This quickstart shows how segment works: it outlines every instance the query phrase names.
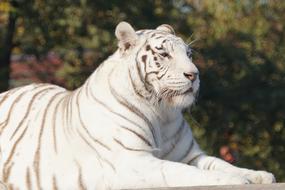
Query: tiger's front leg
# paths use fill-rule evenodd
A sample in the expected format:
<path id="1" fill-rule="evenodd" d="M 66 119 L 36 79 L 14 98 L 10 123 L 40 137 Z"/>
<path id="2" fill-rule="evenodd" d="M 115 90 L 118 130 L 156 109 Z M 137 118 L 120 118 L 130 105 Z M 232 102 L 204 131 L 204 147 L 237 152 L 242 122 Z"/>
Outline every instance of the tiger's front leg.
<path id="1" fill-rule="evenodd" d="M 158 159 L 150 154 L 139 154 L 130 156 L 128 153 L 128 157 L 121 158 L 119 162 L 120 163 L 117 168 L 117 178 L 114 183 L 114 187 L 119 189 L 130 188 L 142 188 L 165 187 L 173 187 L 190 186 L 213 185 L 240 184 L 245 184 L 249 183 L 247 179 L 237 175 L 234 175 L 220 171 L 208 171 L 199 169 L 196 167 L 181 163 Z"/>
<path id="2" fill-rule="evenodd" d="M 234 175 L 240 176 L 247 179 L 250 183 L 257 184 L 268 184 L 273 183 L 275 182 L 275 178 L 273 174 L 265 171 L 258 171 L 242 168 L 237 167 L 230 164 L 218 158 L 205 155 L 201 155 L 190 163 L 190 164 L 195 166 L 201 169 L 209 171 L 219 171 L 227 173 L 230 173 Z"/>
<path id="3" fill-rule="evenodd" d="M 8 190 L 8 187 L 3 183 L 5 182 L 0 181 L 0 190 Z"/>

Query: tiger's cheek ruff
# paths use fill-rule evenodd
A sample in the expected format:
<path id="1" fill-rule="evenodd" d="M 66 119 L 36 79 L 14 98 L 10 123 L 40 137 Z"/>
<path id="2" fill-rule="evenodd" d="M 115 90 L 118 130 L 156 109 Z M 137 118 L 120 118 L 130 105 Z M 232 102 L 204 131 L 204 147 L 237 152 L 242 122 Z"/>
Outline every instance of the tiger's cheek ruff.
<path id="1" fill-rule="evenodd" d="M 158 93 L 159 89 L 159 85 L 158 81 L 162 78 L 163 75 L 160 75 L 161 64 L 160 61 L 161 61 L 158 57 L 155 52 L 146 41 L 146 44 L 138 51 L 137 56 L 137 60 L 136 65 L 137 63 L 137 69 L 141 80 L 143 84 L 145 89 L 150 93 L 149 96 L 154 96 Z"/>

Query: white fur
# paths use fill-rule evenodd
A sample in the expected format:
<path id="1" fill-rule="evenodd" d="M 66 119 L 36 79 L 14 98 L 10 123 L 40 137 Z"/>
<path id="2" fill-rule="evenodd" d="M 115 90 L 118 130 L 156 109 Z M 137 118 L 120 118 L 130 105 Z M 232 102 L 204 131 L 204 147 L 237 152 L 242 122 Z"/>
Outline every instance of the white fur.
<path id="1" fill-rule="evenodd" d="M 83 86 L 72 92 L 56 86 L 43 84 L 27 86 L 6 92 L 0 96 L 0 178 L 8 187 L 22 190 L 35 189 L 107 189 L 140 188 L 178 186 L 216 185 L 257 183 L 271 183 L 275 181 L 274 176 L 270 173 L 239 168 L 231 165 L 217 158 L 208 156 L 201 150 L 192 135 L 191 130 L 183 118 L 181 110 L 194 102 L 199 86 L 199 76 L 192 83 L 183 73 L 198 73 L 198 69 L 186 55 L 187 47 L 181 39 L 174 35 L 170 26 L 162 26 L 155 30 L 134 31 L 128 23 L 124 22 L 118 25 L 115 32 L 118 39 L 119 49 L 103 63 L 90 77 Z M 162 68 L 158 69 L 155 62 L 159 62 Z M 192 87 L 192 92 L 182 94 Z M 158 61 L 153 61 L 156 56 Z"/>

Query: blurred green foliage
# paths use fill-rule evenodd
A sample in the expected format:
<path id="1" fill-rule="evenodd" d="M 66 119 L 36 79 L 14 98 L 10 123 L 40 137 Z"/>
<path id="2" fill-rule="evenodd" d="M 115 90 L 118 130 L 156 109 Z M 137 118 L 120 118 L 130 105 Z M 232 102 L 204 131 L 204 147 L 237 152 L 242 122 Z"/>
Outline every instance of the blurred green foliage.
<path id="1" fill-rule="evenodd" d="M 14 11 L 18 14 L 13 50 L 14 54 L 31 54 L 40 59 L 52 51 L 60 55 L 64 63 L 64 67 L 55 73 L 60 77 L 65 79 L 67 88 L 73 89 L 81 85 L 93 70 L 116 49 L 116 40 L 114 36 L 114 28 L 119 21 L 125 20 L 131 23 L 136 29 L 153 28 L 162 23 L 168 23 L 174 27 L 178 35 L 191 44 L 194 50 L 194 61 L 200 70 L 201 86 L 200 95 L 197 105 L 193 107 L 191 113 L 186 115 L 202 147 L 209 153 L 218 156 L 220 147 L 225 145 L 230 147 L 236 154 L 236 164 L 245 167 L 272 171 L 279 181 L 285 181 L 285 131 L 284 127 L 285 113 L 285 14 L 285 1 L 279 0 L 231 0 L 178 0 L 174 1 L 150 0 L 139 1 L 101 0 L 18 0 L 19 5 L 16 9 L 9 5 L 10 0 L 2 0 L 0 4 L 0 40 L 3 41 L 8 14 Z"/>

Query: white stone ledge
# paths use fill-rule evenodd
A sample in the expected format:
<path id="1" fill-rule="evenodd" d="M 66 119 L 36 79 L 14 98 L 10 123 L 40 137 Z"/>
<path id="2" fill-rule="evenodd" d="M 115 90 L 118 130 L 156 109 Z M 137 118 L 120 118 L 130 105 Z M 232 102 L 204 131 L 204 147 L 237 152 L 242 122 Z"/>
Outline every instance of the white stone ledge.
<path id="1" fill-rule="evenodd" d="M 239 185 L 234 185 L 216 186 L 204 186 L 186 187 L 174 187 L 152 188 L 140 189 L 143 190 L 285 190 L 285 183 L 276 183 L 274 184 L 257 184 Z M 131 190 L 130 188 L 129 190 Z"/>

